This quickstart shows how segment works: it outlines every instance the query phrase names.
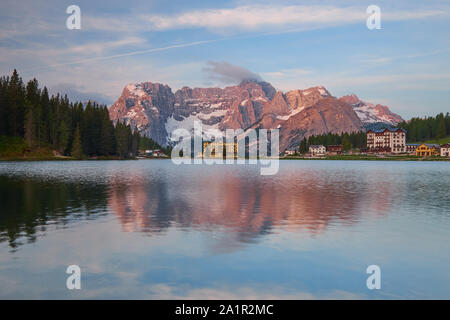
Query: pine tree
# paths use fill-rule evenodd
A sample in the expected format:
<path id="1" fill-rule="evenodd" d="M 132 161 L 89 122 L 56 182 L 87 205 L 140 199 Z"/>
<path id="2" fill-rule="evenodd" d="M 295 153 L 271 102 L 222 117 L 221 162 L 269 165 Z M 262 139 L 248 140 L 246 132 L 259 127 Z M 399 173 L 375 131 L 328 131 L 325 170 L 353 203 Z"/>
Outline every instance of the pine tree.
<path id="1" fill-rule="evenodd" d="M 132 156 L 136 156 L 138 154 L 139 146 L 139 142 L 140 138 L 139 133 L 136 127 L 135 128 L 132 135 L 131 152 L 134 155 Z"/>
<path id="2" fill-rule="evenodd" d="M 24 136 L 25 102 L 25 89 L 22 80 L 15 69 L 9 81 L 7 89 L 7 104 L 6 108 L 7 124 L 7 134 L 11 136 Z"/>
<path id="3" fill-rule="evenodd" d="M 440 117 L 440 118 L 437 131 L 437 138 L 445 138 L 447 133 L 446 125 L 444 116 Z"/>
<path id="4" fill-rule="evenodd" d="M 342 150 L 345 151 L 350 150 L 352 147 L 352 145 L 349 138 L 347 134 L 344 133 L 342 139 Z"/>
<path id="5" fill-rule="evenodd" d="M 82 159 L 83 157 L 83 152 L 81 139 L 80 128 L 78 124 L 75 130 L 73 143 L 72 145 L 71 156 L 77 159 Z"/>
<path id="6" fill-rule="evenodd" d="M 445 119 L 446 123 L 446 130 L 447 130 L 446 134 L 449 135 L 450 135 L 450 113 L 448 112 L 447 111 Z"/>
<path id="7" fill-rule="evenodd" d="M 69 138 L 69 131 L 65 121 L 63 119 L 60 123 L 58 130 L 58 138 L 57 147 L 60 153 L 64 154 L 68 144 Z"/>
<path id="8" fill-rule="evenodd" d="M 31 106 L 27 108 L 28 110 L 25 117 L 25 140 L 30 148 L 34 148 L 35 136 L 35 124 L 33 114 L 33 110 Z"/>
<path id="9" fill-rule="evenodd" d="M 116 150 L 115 149 L 115 143 L 114 126 L 112 122 L 109 118 L 109 114 L 106 108 L 103 112 L 103 117 L 101 125 L 101 134 L 99 150 L 99 154 L 101 155 L 105 155 L 105 156 L 114 154 Z"/>
<path id="10" fill-rule="evenodd" d="M 300 146 L 299 150 L 301 154 L 305 154 L 308 150 L 308 146 L 307 142 L 306 137 L 304 137 L 300 144 Z"/>
<path id="11" fill-rule="evenodd" d="M 127 126 L 123 123 L 119 121 L 116 125 L 116 134 L 117 152 L 118 156 L 122 159 L 126 158 L 128 155 L 129 145 L 129 141 L 127 131 Z"/>

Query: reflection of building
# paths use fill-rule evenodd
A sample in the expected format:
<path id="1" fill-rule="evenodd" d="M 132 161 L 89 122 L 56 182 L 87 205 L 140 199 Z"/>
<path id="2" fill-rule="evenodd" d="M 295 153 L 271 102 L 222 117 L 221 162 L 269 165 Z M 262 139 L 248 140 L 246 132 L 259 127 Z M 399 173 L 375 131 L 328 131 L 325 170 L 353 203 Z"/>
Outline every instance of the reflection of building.
<path id="1" fill-rule="evenodd" d="M 329 146 L 328 147 L 328 151 L 327 149 L 328 154 L 333 155 L 341 154 L 342 152 L 342 145 L 331 145 Z"/>
<path id="2" fill-rule="evenodd" d="M 367 147 L 369 152 L 382 153 L 404 153 L 406 150 L 406 131 L 403 129 L 396 129 L 372 130 L 367 131 Z"/>
<path id="3" fill-rule="evenodd" d="M 310 145 L 309 149 L 309 153 L 312 155 L 324 155 L 326 154 L 326 150 L 325 146 L 321 145 Z"/>
<path id="4" fill-rule="evenodd" d="M 416 149 L 421 145 L 419 144 L 406 144 L 406 153 L 413 154 L 417 153 L 416 152 Z"/>
<path id="5" fill-rule="evenodd" d="M 416 150 L 416 155 L 419 156 L 435 156 L 439 155 L 439 146 L 435 144 L 421 144 Z"/>
<path id="6" fill-rule="evenodd" d="M 237 142 L 227 143 L 229 142 L 213 141 L 214 142 L 208 141 L 203 141 L 203 157 L 212 158 L 225 158 L 226 153 L 227 154 L 233 154 L 233 157 L 236 157 L 238 153 L 238 144 Z M 222 150 L 222 152 L 220 155 L 220 150 Z"/>
<path id="7" fill-rule="evenodd" d="M 445 144 L 440 146 L 440 156 L 445 157 L 450 157 L 450 144 Z"/>

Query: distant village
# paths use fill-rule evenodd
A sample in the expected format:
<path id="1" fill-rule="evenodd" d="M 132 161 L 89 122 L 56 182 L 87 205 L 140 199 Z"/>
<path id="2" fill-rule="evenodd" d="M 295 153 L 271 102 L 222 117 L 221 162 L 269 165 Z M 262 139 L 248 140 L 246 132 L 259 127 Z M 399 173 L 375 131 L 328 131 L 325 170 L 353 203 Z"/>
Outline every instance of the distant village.
<path id="1" fill-rule="evenodd" d="M 386 155 L 405 155 L 421 157 L 441 157 L 450 158 L 450 143 L 442 144 L 443 145 L 425 143 L 419 144 L 406 144 L 406 130 L 399 128 L 387 128 L 379 130 L 367 130 L 367 144 L 366 148 L 344 150 L 342 145 L 330 145 L 327 147 L 323 145 L 310 145 L 308 151 L 301 156 L 305 158 L 322 158 L 327 156 L 348 155 L 378 155 L 382 157 Z M 204 141 L 202 152 L 194 156 L 201 158 L 221 158 L 226 154 L 214 154 L 219 142 Z M 139 150 L 139 154 L 138 158 L 142 159 L 149 158 L 168 158 L 168 156 L 162 149 L 149 149 L 147 150 Z M 222 150 L 230 150 L 233 154 L 237 155 L 238 149 L 238 143 L 233 143 L 229 144 L 224 142 L 222 145 Z M 289 157 L 300 155 L 298 148 L 292 148 L 283 152 L 280 156 Z"/>
<path id="2" fill-rule="evenodd" d="M 327 147 L 323 145 L 310 145 L 309 150 L 305 155 L 305 157 L 323 157 L 329 155 L 354 154 L 369 155 L 367 154 L 380 155 L 411 155 L 421 157 L 428 157 L 437 156 L 450 158 L 450 143 L 442 144 L 443 145 L 425 143 L 419 144 L 406 144 L 406 130 L 399 128 L 385 128 L 387 129 L 375 130 L 367 130 L 367 147 L 356 150 L 349 150 L 344 152 L 342 145 L 331 145 Z M 298 149 L 289 149 L 284 152 L 284 156 L 290 156 L 298 154 Z"/>

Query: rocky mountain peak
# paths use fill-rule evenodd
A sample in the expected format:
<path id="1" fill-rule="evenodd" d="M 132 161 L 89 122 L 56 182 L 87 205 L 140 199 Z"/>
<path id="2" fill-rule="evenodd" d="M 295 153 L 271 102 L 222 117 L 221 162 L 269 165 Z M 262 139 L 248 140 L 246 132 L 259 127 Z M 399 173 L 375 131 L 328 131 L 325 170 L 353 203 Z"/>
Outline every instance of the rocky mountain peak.
<path id="1" fill-rule="evenodd" d="M 177 127 L 193 131 L 194 121 L 200 121 L 204 129 L 247 129 L 255 126 L 268 129 L 280 128 L 281 148 L 292 147 L 305 137 L 313 134 L 349 132 L 361 130 L 366 122 L 379 121 L 389 123 L 398 122 L 401 117 L 392 113 L 384 106 L 364 103 L 354 94 L 337 99 L 323 86 L 292 90 L 285 93 L 276 90 L 270 83 L 256 80 L 245 80 L 237 85 L 220 88 L 197 88 L 183 87 L 174 93 L 168 85 L 154 82 L 131 83 L 125 86 L 120 97 L 109 109 L 111 119 L 117 121 L 125 121 L 162 145 L 170 144 L 170 135 Z"/>
<path id="2" fill-rule="evenodd" d="M 361 102 L 357 95 L 353 94 L 349 94 L 351 95 L 347 95 L 340 98 L 339 100 L 349 104 L 352 105 L 357 104 Z"/>
<path id="3" fill-rule="evenodd" d="M 339 101 L 344 102 L 352 106 L 354 110 L 363 123 L 368 127 L 373 124 L 378 123 L 383 123 L 395 126 L 396 125 L 401 122 L 404 121 L 402 117 L 390 111 L 388 107 L 379 104 L 375 105 L 374 104 L 365 102 L 359 99 L 355 94 L 351 94 L 339 98 Z"/>

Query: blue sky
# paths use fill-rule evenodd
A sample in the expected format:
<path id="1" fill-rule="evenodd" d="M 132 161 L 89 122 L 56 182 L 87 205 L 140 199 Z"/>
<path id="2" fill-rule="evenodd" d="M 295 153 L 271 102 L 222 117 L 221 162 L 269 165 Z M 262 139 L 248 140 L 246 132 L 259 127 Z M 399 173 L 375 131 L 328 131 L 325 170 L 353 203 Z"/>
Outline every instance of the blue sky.
<path id="1" fill-rule="evenodd" d="M 7 76 L 15 67 L 25 80 L 35 77 L 54 92 L 59 91 L 78 99 L 92 98 L 111 103 L 119 97 L 124 86 L 131 82 L 148 81 L 166 83 L 175 90 L 183 86 L 200 87 L 233 85 L 238 79 L 225 79 L 208 68 L 210 62 L 231 64 L 256 74 L 280 90 L 301 89 L 322 84 L 335 96 L 355 93 L 364 101 L 388 105 L 395 112 L 406 118 L 429 115 L 450 111 L 450 4 L 446 1 L 334 1 L 330 0 L 302 1 L 100 1 L 1 1 L 0 8 L 0 73 Z M 81 7 L 81 30 L 66 29 L 66 9 L 71 3 Z M 381 8 L 381 30 L 369 30 L 366 26 L 366 8 L 373 3 Z"/>

